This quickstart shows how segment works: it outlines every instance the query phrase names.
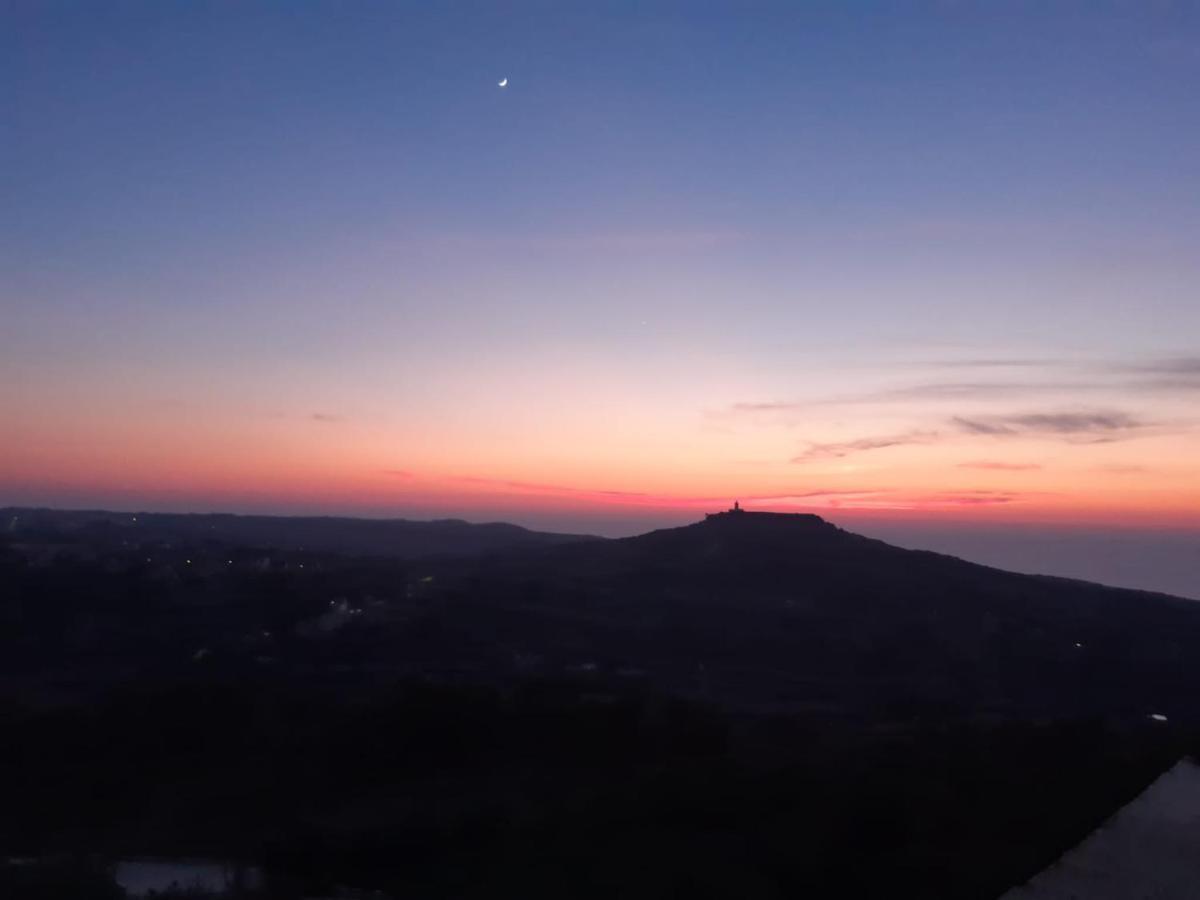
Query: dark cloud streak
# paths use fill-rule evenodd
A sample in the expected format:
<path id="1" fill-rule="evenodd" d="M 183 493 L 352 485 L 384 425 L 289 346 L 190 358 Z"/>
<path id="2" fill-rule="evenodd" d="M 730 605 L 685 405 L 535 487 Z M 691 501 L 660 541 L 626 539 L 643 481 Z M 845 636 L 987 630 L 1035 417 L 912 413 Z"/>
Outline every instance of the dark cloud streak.
<path id="1" fill-rule="evenodd" d="M 969 434 L 1000 436 L 1027 435 L 1097 436 L 1108 439 L 1145 428 L 1145 423 L 1126 413 L 1117 411 L 1093 412 L 1037 413 L 1002 416 L 972 417 L 954 416 L 950 422 L 959 430 Z"/>
<path id="2" fill-rule="evenodd" d="M 751 401 L 735 403 L 725 411 L 732 414 L 782 413 L 829 405 L 908 402 L 917 400 L 946 401 L 986 400 L 1053 394 L 1074 395 L 1101 393 L 1187 393 L 1200 390 L 1200 356 L 1179 356 L 1139 363 L 1115 362 L 1084 363 L 1037 359 L 997 359 L 953 360 L 927 364 L 949 370 L 958 369 L 1042 368 L 1074 371 L 1077 376 L 1070 379 L 967 381 L 933 381 L 863 393 L 806 400 Z"/>
<path id="3" fill-rule="evenodd" d="M 791 459 L 791 463 L 804 463 L 816 460 L 841 458 L 853 453 L 916 444 L 925 444 L 936 440 L 938 436 L 936 432 L 924 432 L 915 431 L 894 435 L 862 438 L 843 442 L 821 443 L 810 443 L 808 449 Z"/>

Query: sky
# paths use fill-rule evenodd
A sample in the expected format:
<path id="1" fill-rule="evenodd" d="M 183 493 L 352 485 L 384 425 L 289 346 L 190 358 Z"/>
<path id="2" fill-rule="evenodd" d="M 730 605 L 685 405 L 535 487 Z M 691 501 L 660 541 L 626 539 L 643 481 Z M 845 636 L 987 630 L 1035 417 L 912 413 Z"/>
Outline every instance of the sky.
<path id="1" fill-rule="evenodd" d="M 541 527 L 623 535 L 727 506 L 819 512 L 848 523 L 934 523 L 943 531 L 1029 526 L 1200 533 L 1200 3 L 180 3 L 5 3 L 0 22 L 0 504 L 503 519 Z"/>

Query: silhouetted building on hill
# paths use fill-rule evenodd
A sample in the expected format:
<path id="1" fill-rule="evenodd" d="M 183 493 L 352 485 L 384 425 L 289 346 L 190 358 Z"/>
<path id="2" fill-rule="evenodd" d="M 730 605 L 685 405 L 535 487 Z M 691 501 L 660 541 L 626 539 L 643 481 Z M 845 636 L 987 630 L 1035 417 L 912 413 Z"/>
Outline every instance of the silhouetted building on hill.
<path id="1" fill-rule="evenodd" d="M 734 506 L 730 509 L 722 512 L 706 514 L 706 520 L 721 517 L 728 516 L 743 515 L 746 511 L 741 507 L 739 502 L 735 501 Z"/>

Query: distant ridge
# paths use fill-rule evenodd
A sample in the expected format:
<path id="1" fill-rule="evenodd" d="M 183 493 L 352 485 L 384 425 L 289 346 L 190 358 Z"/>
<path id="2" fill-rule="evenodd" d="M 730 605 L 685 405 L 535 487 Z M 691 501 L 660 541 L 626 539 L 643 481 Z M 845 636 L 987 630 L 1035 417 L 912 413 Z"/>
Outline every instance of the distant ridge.
<path id="1" fill-rule="evenodd" d="M 472 524 L 455 518 L 429 521 L 315 516 L 298 517 L 212 513 L 189 514 L 90 510 L 56 510 L 40 508 L 0 508 L 0 527 L 12 540 L 49 539 L 90 529 L 100 539 L 105 531 L 123 540 L 156 541 L 210 540 L 231 545 L 388 557 L 471 556 L 516 549 L 601 539 L 592 536 L 534 531 L 508 523 Z"/>
<path id="2" fill-rule="evenodd" d="M 841 528 L 815 514 L 749 511 L 736 508 L 706 515 L 704 519 L 684 526 L 661 529 L 630 537 L 606 540 L 600 544 L 560 548 L 566 559 L 584 556 L 616 558 L 645 556 L 660 565 L 677 558 L 681 566 L 705 568 L 722 559 L 739 568 L 755 568 L 755 576 L 779 577 L 790 570 L 810 583 L 796 586 L 812 589 L 811 578 L 836 579 L 840 585 L 877 580 L 878 574 L 888 572 L 894 590 L 916 578 L 933 580 L 944 588 L 964 579 L 971 584 L 1000 579 L 1039 585 L 1039 591 L 1053 585 L 1136 596 L 1157 596 L 1194 606 L 1196 601 L 1162 592 L 1109 586 L 1082 579 L 1058 576 L 1020 573 L 929 550 L 904 548 Z"/>

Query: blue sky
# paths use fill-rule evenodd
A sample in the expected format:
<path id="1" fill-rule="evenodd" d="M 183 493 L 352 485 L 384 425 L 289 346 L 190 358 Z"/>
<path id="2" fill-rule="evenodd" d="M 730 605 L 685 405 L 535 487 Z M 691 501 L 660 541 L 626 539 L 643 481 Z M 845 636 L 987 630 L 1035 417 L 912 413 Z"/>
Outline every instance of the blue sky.
<path id="1" fill-rule="evenodd" d="M 51 504 L 466 515 L 576 528 L 690 517 L 716 497 L 740 496 L 763 506 L 1001 517 L 1004 521 L 1198 528 L 1200 336 L 1200 4 L 850 4 L 17 3 L 0 5 L 0 313 L 0 408 L 13 436 L 0 459 L 0 499 Z"/>

